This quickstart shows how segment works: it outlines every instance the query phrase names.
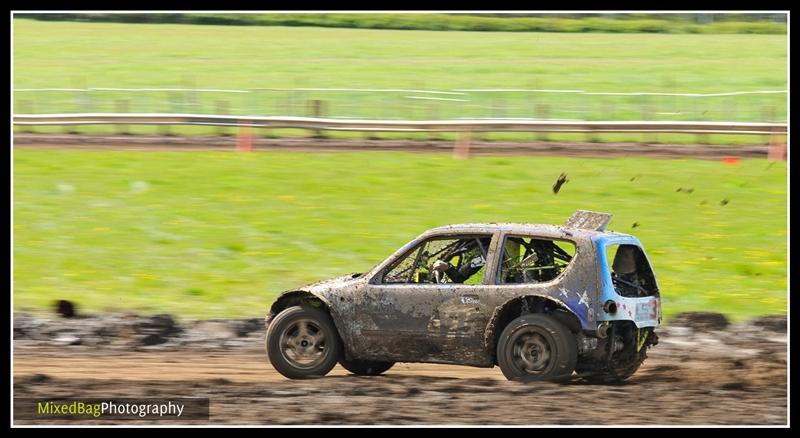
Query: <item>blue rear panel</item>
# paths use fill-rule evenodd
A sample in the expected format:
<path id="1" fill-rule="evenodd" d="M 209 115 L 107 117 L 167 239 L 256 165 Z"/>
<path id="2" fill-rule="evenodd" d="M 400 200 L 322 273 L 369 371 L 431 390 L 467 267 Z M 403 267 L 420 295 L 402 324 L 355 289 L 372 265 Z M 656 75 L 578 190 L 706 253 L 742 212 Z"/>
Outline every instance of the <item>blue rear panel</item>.
<path id="1" fill-rule="evenodd" d="M 640 248 L 646 257 L 646 252 L 638 239 L 632 236 L 623 234 L 610 233 L 595 237 L 594 239 L 600 271 L 601 289 L 597 321 L 629 320 L 634 322 L 637 327 L 655 327 L 659 325 L 661 318 L 661 310 L 659 294 L 652 296 L 635 298 L 631 297 L 624 297 L 618 294 L 613 285 L 611 275 L 611 269 L 606 250 L 608 246 L 617 245 L 634 245 Z M 601 308 L 609 299 L 617 303 L 617 311 L 613 314 L 608 314 Z M 652 271 L 652 265 L 648 258 L 648 263 Z"/>

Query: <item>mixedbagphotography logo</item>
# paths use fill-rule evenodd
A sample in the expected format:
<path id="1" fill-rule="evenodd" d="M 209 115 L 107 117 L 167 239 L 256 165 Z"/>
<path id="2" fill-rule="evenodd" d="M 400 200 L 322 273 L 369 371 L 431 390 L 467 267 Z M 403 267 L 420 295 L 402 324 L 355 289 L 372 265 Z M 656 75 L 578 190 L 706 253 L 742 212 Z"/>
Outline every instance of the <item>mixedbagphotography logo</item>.
<path id="1" fill-rule="evenodd" d="M 160 421 L 171 420 L 183 421 L 188 420 L 209 420 L 209 398 L 138 399 L 134 398 L 114 399 L 67 399 L 63 398 L 51 399 L 21 398 L 14 400 L 15 406 L 15 419 L 22 420 L 45 420 L 49 419 L 66 420 L 156 420 Z"/>
<path id="2" fill-rule="evenodd" d="M 83 401 L 61 402 L 47 401 L 37 403 L 36 414 L 40 416 L 54 416 L 63 415 L 99 417 L 106 407 L 102 405 L 109 402 L 101 403 L 87 403 Z"/>

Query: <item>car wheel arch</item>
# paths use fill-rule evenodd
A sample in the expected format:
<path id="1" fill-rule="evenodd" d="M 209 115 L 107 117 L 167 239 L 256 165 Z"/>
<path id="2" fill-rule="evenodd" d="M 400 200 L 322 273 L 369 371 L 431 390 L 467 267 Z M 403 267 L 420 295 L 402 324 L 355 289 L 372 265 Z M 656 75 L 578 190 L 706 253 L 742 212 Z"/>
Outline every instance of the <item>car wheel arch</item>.
<path id="1" fill-rule="evenodd" d="M 343 334 L 341 329 L 342 323 L 340 316 L 335 312 L 326 298 L 310 291 L 302 290 L 295 290 L 286 292 L 280 295 L 272 305 L 269 313 L 266 318 L 266 325 L 268 326 L 271 320 L 282 311 L 290 307 L 298 305 L 306 305 L 320 309 L 327 313 L 332 319 L 335 327 L 340 339 L 344 340 Z"/>
<path id="2" fill-rule="evenodd" d="M 581 331 L 580 319 L 571 309 L 562 302 L 549 296 L 531 294 L 510 299 L 495 309 L 489 322 L 484 332 L 484 342 L 487 353 L 496 361 L 496 351 L 498 339 L 504 328 L 517 317 L 527 313 L 545 313 L 553 316 L 573 332 L 577 333 Z M 527 312 L 523 311 L 527 306 Z"/>

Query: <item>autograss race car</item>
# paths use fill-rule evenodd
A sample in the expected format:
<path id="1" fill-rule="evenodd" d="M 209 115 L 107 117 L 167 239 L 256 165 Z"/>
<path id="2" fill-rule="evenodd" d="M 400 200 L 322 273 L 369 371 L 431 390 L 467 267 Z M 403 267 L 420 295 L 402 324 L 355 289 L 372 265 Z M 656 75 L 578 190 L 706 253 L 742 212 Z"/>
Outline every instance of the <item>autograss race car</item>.
<path id="1" fill-rule="evenodd" d="M 499 366 L 507 379 L 527 381 L 570 379 L 573 373 L 590 382 L 619 382 L 633 375 L 645 359 L 647 349 L 659 342 L 655 330 L 661 320 L 659 287 L 640 240 L 630 235 L 605 230 L 612 215 L 578 210 L 563 226 L 534 224 L 469 224 L 445 226 L 428 230 L 369 271 L 332 279 L 285 292 L 273 304 L 267 317 L 266 352 L 276 371 L 291 379 L 326 375 L 338 362 L 355 375 L 377 375 L 390 369 L 396 362 L 442 363 L 483 367 Z"/>

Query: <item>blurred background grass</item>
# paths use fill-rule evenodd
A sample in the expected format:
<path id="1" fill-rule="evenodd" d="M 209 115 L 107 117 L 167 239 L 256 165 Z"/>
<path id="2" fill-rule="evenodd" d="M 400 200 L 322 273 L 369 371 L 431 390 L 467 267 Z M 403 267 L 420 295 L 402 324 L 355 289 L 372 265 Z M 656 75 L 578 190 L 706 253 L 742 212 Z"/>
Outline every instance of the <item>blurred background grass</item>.
<path id="1" fill-rule="evenodd" d="M 649 252 L 661 286 L 666 318 L 680 311 L 711 310 L 727 313 L 735 319 L 786 311 L 786 163 L 744 159 L 739 166 L 704 160 L 592 159 L 525 157 L 478 157 L 467 161 L 455 160 L 448 154 L 376 153 L 264 153 L 40 150 L 21 149 L 14 152 L 14 303 L 16 310 L 42 310 L 58 299 L 72 299 L 84 310 L 136 310 L 146 312 L 170 312 L 187 317 L 259 316 L 266 311 L 278 292 L 319 279 L 367 270 L 427 228 L 447 224 L 479 221 L 561 223 L 578 208 L 614 213 L 611 229 L 639 236 Z M 561 171 L 569 174 L 569 181 L 556 196 L 550 189 Z"/>
<path id="2" fill-rule="evenodd" d="M 743 35 L 575 34 L 476 32 L 444 32 L 309 28 L 50 22 L 14 19 L 14 88 L 67 87 L 181 86 L 188 77 L 199 88 L 318 87 L 409 88 L 437 89 L 493 87 L 500 88 L 580 89 L 594 91 L 652 91 L 705 93 L 785 88 L 787 48 L 786 35 Z"/>
<path id="3" fill-rule="evenodd" d="M 434 90 L 475 89 L 547 89 L 601 92 L 721 93 L 736 91 L 785 90 L 787 50 L 785 35 L 448 32 L 320 28 L 316 27 L 254 27 L 197 25 L 52 22 L 18 19 L 14 21 L 14 89 L 102 87 L 216 89 L 344 88 Z M 162 112 L 310 116 L 308 101 L 324 100 L 324 115 L 339 117 L 415 119 L 440 119 L 482 117 L 512 117 L 587 120 L 675 120 L 786 121 L 786 94 L 757 94 L 713 97 L 584 95 L 567 93 L 470 92 L 466 95 L 414 95 L 408 92 L 308 91 L 255 90 L 249 93 L 88 91 L 15 92 L 16 113 L 104 112 Z M 717 143 L 764 143 L 766 139 L 755 136 L 711 136 L 702 140 Z M 216 128 L 174 127 L 169 132 L 180 135 L 215 134 Z M 642 141 L 641 135 L 594 135 L 592 141 Z M 651 142 L 696 142 L 694 136 L 658 135 Z M 114 132 L 112 127 L 71 127 L 70 131 L 101 134 Z M 129 127 L 128 133 L 155 134 L 155 127 Z M 515 140 L 531 140 L 530 133 L 505 134 Z M 35 128 L 35 132 L 63 132 L 65 128 Z M 585 140 L 585 136 L 552 136 L 553 139 Z M 337 133 L 330 136 L 359 137 L 358 133 Z M 398 134 L 380 134 L 377 138 L 398 138 Z M 285 130 L 270 135 L 287 135 Z"/>

